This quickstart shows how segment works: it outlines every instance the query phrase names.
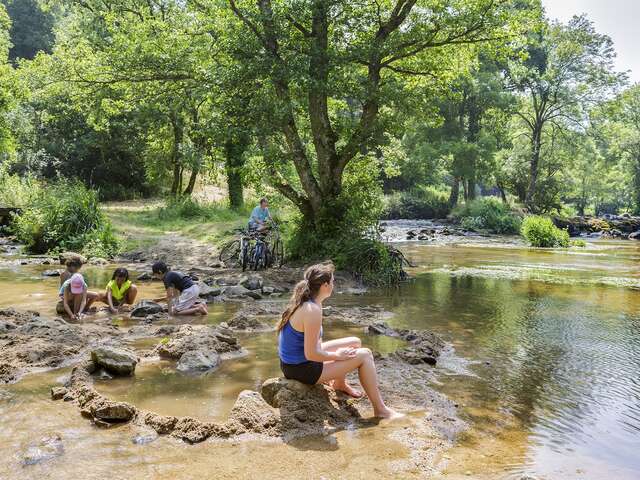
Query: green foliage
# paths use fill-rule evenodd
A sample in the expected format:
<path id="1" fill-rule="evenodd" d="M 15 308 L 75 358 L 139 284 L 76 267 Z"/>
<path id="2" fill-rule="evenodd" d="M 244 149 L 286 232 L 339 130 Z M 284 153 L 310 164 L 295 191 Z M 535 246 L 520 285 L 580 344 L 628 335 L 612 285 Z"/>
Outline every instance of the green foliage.
<path id="1" fill-rule="evenodd" d="M 501 234 L 515 234 L 520 230 L 521 220 L 519 216 L 511 210 L 509 206 L 495 197 L 483 197 L 464 204 L 459 206 L 452 212 L 452 216 L 458 220 L 463 228 L 476 231 L 484 231 Z"/>
<path id="2" fill-rule="evenodd" d="M 32 203 L 26 207 L 16 219 L 13 228 L 18 239 L 25 244 L 28 250 L 33 253 L 44 253 L 59 250 L 71 250 L 85 253 L 90 256 L 112 257 L 117 253 L 119 245 L 109 222 L 99 208 L 97 192 L 88 189 L 78 182 L 58 182 L 41 189 Z"/>
<path id="3" fill-rule="evenodd" d="M 33 177 L 29 175 L 22 176 L 9 174 L 4 166 L 0 166 L 0 205 L 19 208 L 23 208 L 32 203 L 41 191 L 41 183 Z"/>
<path id="4" fill-rule="evenodd" d="M 583 240 L 582 239 L 578 239 L 576 240 L 571 240 L 570 242 L 570 246 L 575 247 L 579 247 L 581 248 L 586 247 L 587 243 Z"/>
<path id="5" fill-rule="evenodd" d="M 431 187 L 423 187 L 414 189 L 410 191 L 394 193 L 385 197 L 385 204 L 383 212 L 383 218 L 388 219 L 424 219 L 443 218 L 447 216 L 450 210 L 448 200 L 448 195 Z"/>
<path id="6" fill-rule="evenodd" d="M 0 3 L 4 4 L 13 24 L 10 32 L 12 47 L 10 51 L 10 60 L 15 61 L 22 58 L 27 59 L 31 59 L 40 51 L 50 52 L 54 39 L 53 29 L 54 21 L 54 15 L 49 11 L 45 12 L 40 6 L 37 0 L 0 0 Z"/>
<path id="7" fill-rule="evenodd" d="M 521 233 L 524 238 L 534 247 L 552 248 L 557 247 L 567 248 L 570 244 L 569 237 L 569 233 L 565 230 L 560 229 L 554 225 L 553 221 L 549 217 L 537 216 L 528 216 L 522 221 Z"/>

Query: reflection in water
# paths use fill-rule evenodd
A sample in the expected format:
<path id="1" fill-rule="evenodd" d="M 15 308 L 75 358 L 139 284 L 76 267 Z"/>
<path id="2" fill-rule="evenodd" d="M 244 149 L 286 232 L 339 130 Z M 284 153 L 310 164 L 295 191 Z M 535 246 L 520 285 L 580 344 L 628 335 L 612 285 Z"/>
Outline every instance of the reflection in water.
<path id="1" fill-rule="evenodd" d="M 454 478 L 517 478 L 526 473 L 549 479 L 640 479 L 640 307 L 640 293 L 630 286 L 639 285 L 640 246 L 633 242 L 601 241 L 582 249 L 542 251 L 513 246 L 495 247 L 489 245 L 425 246 L 418 243 L 402 245 L 416 267 L 416 280 L 399 288 L 360 296 L 336 296 L 332 303 L 348 305 L 379 304 L 396 314 L 388 322 L 398 327 L 433 329 L 455 346 L 455 357 L 442 359 L 439 389 L 461 405 L 461 413 L 472 425 L 444 460 L 445 474 Z M 9 464 L 0 459 L 0 478 L 15 469 L 15 453 L 29 440 L 53 429 L 65 437 L 65 466 L 36 467 L 28 472 L 34 478 L 79 475 L 86 469 L 104 475 L 116 468 L 118 476 L 134 478 L 201 478 L 213 471 L 243 479 L 252 475 L 258 465 L 263 478 L 291 478 L 303 462 L 309 478 L 331 477 L 335 466 L 351 477 L 393 477 L 392 461 L 408 457 L 408 451 L 387 437 L 391 430 L 381 428 L 341 433 L 327 442 L 295 446 L 267 445 L 254 442 L 216 446 L 214 451 L 210 443 L 189 447 L 164 437 L 145 447 L 132 445 L 126 429 L 96 432 L 65 404 L 47 401 L 48 388 L 62 372 L 30 376 L 18 384 L 0 388 L 0 458 L 12 458 Z M 240 338 L 249 355 L 241 359 L 225 362 L 213 374 L 191 378 L 175 372 L 172 362 L 142 363 L 135 377 L 97 382 L 97 388 L 113 398 L 131 401 L 142 408 L 172 415 L 191 415 L 207 419 L 224 419 L 241 389 L 255 389 L 264 379 L 279 374 L 273 332 Z M 43 279 L 39 274 L 45 267 L 0 268 L 1 307 L 33 308 L 51 314 L 58 279 Z M 365 343 L 376 351 L 390 352 L 400 345 L 393 338 L 365 336 Z M 106 283 L 110 270 L 89 267 L 85 269 L 92 287 Z M 328 337 L 363 334 L 359 329 L 333 323 L 326 330 Z M 205 322 L 216 323 L 229 318 L 234 307 L 216 306 Z M 162 287 L 154 284 L 142 286 L 141 296 L 155 296 Z M 398 478 L 412 478 L 420 473 L 403 471 Z M 151 344 L 139 344 L 137 348 L 150 349 Z M 282 468 L 273 467 L 274 458 Z M 185 461 L 191 466 L 185 474 Z M 460 357 L 467 360 L 461 368 Z"/>

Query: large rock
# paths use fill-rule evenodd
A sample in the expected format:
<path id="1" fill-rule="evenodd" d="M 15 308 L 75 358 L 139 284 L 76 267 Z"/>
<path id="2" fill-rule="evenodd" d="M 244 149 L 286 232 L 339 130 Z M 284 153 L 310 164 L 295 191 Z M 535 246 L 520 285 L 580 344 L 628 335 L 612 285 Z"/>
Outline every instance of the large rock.
<path id="1" fill-rule="evenodd" d="M 143 300 L 135 305 L 130 314 L 131 317 L 145 317 L 148 315 L 152 315 L 163 312 L 163 306 L 155 302 L 147 300 Z"/>
<path id="2" fill-rule="evenodd" d="M 336 428 L 343 428 L 354 423 L 361 418 L 359 411 L 349 402 L 345 398 L 338 396 L 334 390 L 323 385 L 308 385 L 292 380 L 281 378 L 272 378 L 264 382 L 261 389 L 261 394 L 267 404 L 279 410 L 282 434 L 285 439 L 295 438 L 310 435 L 323 435 Z"/>
<path id="3" fill-rule="evenodd" d="M 251 291 L 243 286 L 241 285 L 232 285 L 234 286 L 225 287 L 224 293 L 227 297 L 234 298 L 238 298 L 247 297 Z"/>
<path id="4" fill-rule="evenodd" d="M 208 284 L 204 282 L 197 282 L 199 289 L 199 296 L 207 301 L 214 301 L 216 297 L 219 297 L 222 293 L 222 288 L 218 287 L 213 287 Z"/>
<path id="5" fill-rule="evenodd" d="M 103 400 L 91 404 L 88 410 L 90 411 L 94 418 L 100 421 L 111 423 L 117 423 L 126 422 L 132 419 L 137 411 L 134 406 L 124 402 L 116 402 L 108 400 Z"/>
<path id="6" fill-rule="evenodd" d="M 81 264 L 83 264 L 87 263 L 87 261 L 86 257 L 78 253 L 74 252 L 64 252 L 59 254 L 59 260 L 62 265 L 66 264 L 67 260 L 71 259 L 75 259 L 79 260 Z"/>
<path id="7" fill-rule="evenodd" d="M 215 351 L 209 350 L 199 350 L 197 351 L 189 351 L 184 353 L 180 358 L 176 367 L 179 372 L 192 374 L 207 372 L 218 367 L 220 363 L 220 356 Z"/>
<path id="8" fill-rule="evenodd" d="M 231 411 L 227 422 L 225 426 L 230 434 L 254 433 L 272 436 L 278 436 L 280 433 L 280 418 L 278 412 L 271 407 L 258 392 L 246 390 L 240 393 Z"/>
<path id="9" fill-rule="evenodd" d="M 240 346 L 230 330 L 215 326 L 201 325 L 183 325 L 180 328 L 169 341 L 160 343 L 155 349 L 155 353 L 164 358 L 168 358 L 178 360 L 187 352 L 200 351 L 212 351 L 219 354 L 240 351 Z"/>
<path id="10" fill-rule="evenodd" d="M 108 371 L 117 375 L 130 375 L 134 373 L 138 359 L 136 355 L 132 352 L 123 348 L 108 346 L 101 346 L 92 350 L 91 354 L 91 358 L 94 363 Z"/>
<path id="11" fill-rule="evenodd" d="M 263 285 L 263 281 L 261 277 L 257 275 L 252 275 L 250 276 L 244 277 L 240 279 L 239 284 L 240 285 L 252 291 L 261 289 Z"/>
<path id="12" fill-rule="evenodd" d="M 253 332 L 273 330 L 274 326 L 262 322 L 255 316 L 240 312 L 234 316 L 228 323 L 229 328 L 235 331 L 240 331 Z"/>
<path id="13" fill-rule="evenodd" d="M 640 231 L 636 231 L 634 232 L 629 234 L 628 238 L 631 239 L 636 240 L 640 240 Z"/>

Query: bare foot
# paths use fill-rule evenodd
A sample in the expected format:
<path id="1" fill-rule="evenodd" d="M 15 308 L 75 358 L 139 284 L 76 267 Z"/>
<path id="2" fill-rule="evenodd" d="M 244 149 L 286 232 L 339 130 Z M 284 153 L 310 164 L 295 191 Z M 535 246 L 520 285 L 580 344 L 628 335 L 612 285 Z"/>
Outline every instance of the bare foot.
<path id="1" fill-rule="evenodd" d="M 405 417 L 405 414 L 401 413 L 389 408 L 386 408 L 386 409 L 379 412 L 374 412 L 374 416 L 380 418 L 384 419 L 391 420 L 399 419 Z"/>
<path id="2" fill-rule="evenodd" d="M 337 384 L 333 381 L 331 385 L 334 390 L 342 392 L 354 398 L 361 398 L 363 395 L 363 393 L 347 384 L 346 382 L 342 384 Z"/>

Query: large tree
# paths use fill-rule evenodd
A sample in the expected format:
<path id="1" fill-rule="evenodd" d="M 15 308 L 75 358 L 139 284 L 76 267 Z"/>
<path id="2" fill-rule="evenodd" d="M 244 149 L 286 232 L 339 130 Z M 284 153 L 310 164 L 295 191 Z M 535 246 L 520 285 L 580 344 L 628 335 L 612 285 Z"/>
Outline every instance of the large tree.
<path id="1" fill-rule="evenodd" d="M 473 45 L 495 41 L 506 43 L 511 39 L 520 16 L 512 8 L 514 2 L 495 0 L 405 0 L 358 3 L 347 1 L 316 0 L 307 2 L 262 0 L 254 1 L 229 0 L 229 6 L 236 20 L 235 25 L 224 19 L 228 35 L 237 39 L 234 48 L 243 68 L 251 69 L 260 81 L 263 107 L 271 119 L 262 127 L 262 142 L 273 185 L 299 208 L 309 223 L 315 224 L 327 215 L 334 219 L 340 215 L 339 201 L 345 171 L 353 160 L 371 150 L 380 134 L 398 111 L 411 103 L 428 102 L 432 93 L 463 66 L 471 64 L 474 56 Z M 288 177 L 291 165 L 296 173 Z"/>
<path id="2" fill-rule="evenodd" d="M 529 34 L 527 47 L 522 52 L 527 55 L 525 61 L 512 61 L 507 73 L 512 87 L 521 93 L 521 106 L 516 112 L 523 123 L 530 144 L 528 182 L 524 201 L 529 209 L 537 210 L 537 198 L 542 159 L 541 154 L 545 139 L 552 139 L 554 135 L 544 135 L 548 128 L 560 132 L 570 129 L 584 129 L 588 117 L 586 112 L 595 105 L 605 100 L 611 91 L 619 82 L 621 77 L 613 72 L 613 61 L 615 54 L 611 38 L 596 32 L 592 23 L 584 16 L 576 16 L 565 25 L 558 23 L 543 23 L 539 29 Z"/>

